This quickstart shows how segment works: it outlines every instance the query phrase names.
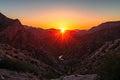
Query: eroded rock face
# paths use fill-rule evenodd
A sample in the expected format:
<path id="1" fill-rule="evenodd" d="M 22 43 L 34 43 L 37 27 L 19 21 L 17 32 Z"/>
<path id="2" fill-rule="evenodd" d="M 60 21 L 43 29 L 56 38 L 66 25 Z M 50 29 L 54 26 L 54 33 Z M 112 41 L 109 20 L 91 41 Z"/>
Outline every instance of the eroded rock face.
<path id="1" fill-rule="evenodd" d="M 29 73 L 22 73 L 18 72 L 20 73 L 13 71 L 6 70 L 4 69 L 0 69 L 0 80 L 41 80 L 39 78 Z"/>
<path id="2" fill-rule="evenodd" d="M 71 75 L 63 77 L 61 77 L 58 79 L 50 79 L 53 80 L 96 80 L 97 79 L 97 75 L 95 74 L 89 74 L 87 75 Z"/>

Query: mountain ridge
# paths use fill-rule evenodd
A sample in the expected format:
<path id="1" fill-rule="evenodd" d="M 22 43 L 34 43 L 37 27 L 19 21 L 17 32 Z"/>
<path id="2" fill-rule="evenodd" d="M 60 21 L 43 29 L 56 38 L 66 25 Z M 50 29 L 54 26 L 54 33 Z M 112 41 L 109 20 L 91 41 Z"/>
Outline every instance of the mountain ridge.
<path id="1" fill-rule="evenodd" d="M 48 55 L 56 56 L 56 58 L 60 55 L 64 55 L 62 54 L 67 51 L 63 51 L 64 49 L 61 50 L 60 47 L 61 45 L 59 40 L 60 35 L 59 36 L 54 35 L 60 30 L 45 30 L 37 28 L 30 28 L 26 26 L 19 24 L 19 21 L 18 19 L 17 22 L 18 24 L 10 25 L 13 27 L 8 27 L 8 29 L 4 29 L 6 30 L 1 33 L 3 34 L 0 34 L 2 38 L 6 37 L 6 41 L 10 43 L 9 44 L 17 48 L 26 48 L 27 50 L 27 46 L 30 46 L 36 49 L 42 49 L 42 50 L 47 52 L 51 54 Z M 115 39 L 119 38 L 119 34 L 120 28 L 119 29 L 120 21 L 116 21 L 112 22 L 108 22 L 101 24 L 97 27 L 84 32 L 80 31 L 73 31 L 75 30 L 69 31 L 69 35 L 71 35 L 69 40 L 72 40 L 69 43 L 69 41 L 65 44 L 62 44 L 62 47 L 65 46 L 67 47 L 66 50 L 72 50 L 68 52 L 72 57 L 73 53 L 71 53 L 74 49 L 78 48 L 78 46 L 84 47 L 79 49 L 81 50 L 88 51 L 88 53 L 92 52 L 94 49 L 95 48 L 88 50 L 90 49 L 83 50 L 86 48 L 92 46 L 92 43 L 98 44 L 98 42 L 100 46 L 99 47 L 103 45 L 106 41 L 110 41 L 110 38 L 113 39 L 113 38 Z M 76 56 L 80 55 L 80 53 L 83 54 L 87 52 L 85 52 L 76 50 L 73 52 L 77 53 Z M 69 49 L 69 48 L 67 44 L 73 48 L 73 50 Z M 87 44 L 85 47 L 80 45 L 86 44 L 84 43 L 88 43 Z M 57 39 L 56 41 L 55 39 L 56 37 L 58 37 L 58 41 Z M 65 55 L 67 60 L 68 55 Z M 56 46 L 57 47 L 52 47 L 52 45 Z M 104 27 L 107 25 L 109 25 L 108 27 Z M 110 36 L 109 37 L 105 37 L 105 35 L 108 36 Z M 83 43 L 79 43 L 80 40 Z M 98 37 L 100 36 L 101 38 Z M 3 22 L 2 24 L 4 24 Z M 3 35 L 4 37 L 2 37 Z M 74 44 L 74 48 L 73 46 Z"/>
<path id="2" fill-rule="evenodd" d="M 59 73 L 62 74 L 84 73 L 95 73 L 94 68 L 95 70 L 97 66 L 96 65 L 97 63 L 101 63 L 102 62 L 96 59 L 99 62 L 95 62 L 95 65 L 92 65 L 93 62 L 95 57 L 91 58 L 91 56 L 94 56 L 99 49 L 100 49 L 108 42 L 115 41 L 115 42 L 120 39 L 120 21 L 116 21 L 108 22 L 103 23 L 94 28 L 92 28 L 88 30 L 82 31 L 84 30 L 69 30 L 64 33 L 64 35 L 61 35 L 60 30 L 54 29 L 49 29 L 35 28 L 24 25 L 17 19 L 16 20 L 10 19 L 4 16 L 5 19 L 1 18 L 0 19 L 0 42 L 4 44 L 7 44 L 15 48 L 15 49 L 19 49 L 22 51 L 26 51 L 30 54 L 24 54 L 29 56 L 31 56 L 30 57 L 39 61 L 46 65 L 48 65 L 50 70 L 54 70 Z M 90 71 L 89 66 L 93 67 Z M 96 55 L 102 55 L 102 52 Z M 61 56 L 62 60 L 58 58 Z M 85 62 L 88 61 L 89 63 Z M 78 69 L 81 68 L 80 70 Z M 82 62 L 83 60 L 83 64 Z"/>

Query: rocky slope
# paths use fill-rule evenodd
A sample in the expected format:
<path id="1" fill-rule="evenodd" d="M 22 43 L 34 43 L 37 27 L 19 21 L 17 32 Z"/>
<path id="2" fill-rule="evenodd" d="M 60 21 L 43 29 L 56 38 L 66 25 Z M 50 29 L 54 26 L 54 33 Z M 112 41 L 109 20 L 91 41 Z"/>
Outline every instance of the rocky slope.
<path id="1" fill-rule="evenodd" d="M 23 51 L 26 50 L 28 50 L 26 51 L 29 53 L 24 55 L 28 55 L 35 59 L 36 59 L 41 62 L 45 63 L 45 64 L 53 67 L 54 65 L 54 68 L 59 68 L 59 65 L 56 64 L 56 60 L 50 55 L 48 55 L 48 52 L 40 48 L 43 46 L 41 46 L 39 41 L 43 41 L 45 41 L 40 38 L 45 35 L 41 35 L 45 32 L 43 29 L 34 28 L 22 25 L 18 19 L 15 20 L 7 18 L 7 17 L 0 13 L 0 29 L 1 27 L 0 35 L 0 39 L 1 43 L 9 44 L 10 45 Z M 42 42 L 41 43 L 44 45 L 44 43 Z"/>
<path id="2" fill-rule="evenodd" d="M 47 78 L 47 76 L 50 76 L 50 78 L 54 78 L 55 76 L 56 74 L 57 75 L 61 74 L 61 71 L 55 68 L 57 67 L 57 66 L 53 68 L 52 66 L 48 65 L 42 61 L 41 61 L 30 56 L 31 53 L 25 50 L 16 49 L 12 47 L 7 44 L 4 44 L 0 43 L 0 69 L 6 69 L 19 72 L 25 72 L 32 73 L 32 75 L 34 74 L 38 76 L 43 78 Z M 52 77 L 50 74 L 54 75 L 54 77 L 53 75 Z"/>
<path id="3" fill-rule="evenodd" d="M 49 76 L 44 76 L 42 74 L 36 75 L 35 74 L 28 71 L 25 71 L 25 73 L 21 67 L 20 68 L 20 72 L 18 67 L 17 69 L 18 70 L 14 69 L 15 67 L 14 67 L 15 64 L 14 63 L 14 61 L 17 61 L 17 65 L 18 63 L 19 65 L 19 61 L 16 60 L 19 60 L 23 63 L 27 64 L 27 65 L 32 67 L 32 68 L 36 67 L 34 68 L 39 68 L 38 70 L 42 73 L 49 71 L 53 71 L 52 70 L 54 71 L 54 68 L 52 68 L 48 65 L 45 64 L 41 61 L 39 61 L 33 58 L 28 55 L 30 53 L 28 52 L 24 50 L 25 51 L 20 51 L 20 49 L 16 49 L 12 47 L 7 44 L 1 44 L 0 42 L 0 80 L 18 80 L 16 79 L 23 80 L 45 80 L 47 79 L 45 78 Z M 81 80 L 79 79 L 84 80 L 95 80 L 97 76 L 98 75 L 94 75 L 90 74 L 92 75 L 72 75 L 61 77 L 57 79 L 50 79 L 53 80 L 62 80 L 60 79 L 67 80 Z M 7 58 L 8 62 L 7 63 L 3 63 L 4 59 L 5 61 Z M 11 69 L 11 66 L 10 61 L 13 64 L 14 64 L 14 65 L 13 65 L 12 65 L 13 69 Z M 23 66 L 23 64 L 20 63 L 21 64 L 16 67 L 22 66 Z M 8 66 L 7 68 L 5 64 L 8 64 Z M 22 67 L 25 68 L 26 68 L 26 66 Z M 53 74 L 55 73 L 50 73 Z M 27 68 L 29 68 L 28 66 Z M 48 78 L 47 80 L 49 80 Z"/>
<path id="4" fill-rule="evenodd" d="M 80 66 L 76 68 L 79 68 L 75 70 L 77 70 L 76 73 L 86 74 L 91 73 L 96 73 L 96 71 L 100 66 L 102 64 L 106 54 L 107 55 L 108 55 L 112 52 L 119 52 L 120 50 L 120 39 L 116 39 L 118 40 L 109 41 L 111 42 L 106 42 L 102 47 L 98 49 L 94 52 L 88 56 L 84 58 L 81 62 L 82 63 L 76 66 Z"/>
<path id="5" fill-rule="evenodd" d="M 29 73 L 25 73 L 13 71 L 2 69 L 0 69 L 0 80 L 43 80 L 41 79 L 40 79 L 37 77 Z"/>
<path id="6" fill-rule="evenodd" d="M 53 80 L 96 80 L 97 79 L 97 75 L 95 74 L 82 75 L 79 75 L 75 74 L 77 75 L 73 75 L 65 76 L 63 78 L 63 76 L 57 79 L 50 79 Z"/>

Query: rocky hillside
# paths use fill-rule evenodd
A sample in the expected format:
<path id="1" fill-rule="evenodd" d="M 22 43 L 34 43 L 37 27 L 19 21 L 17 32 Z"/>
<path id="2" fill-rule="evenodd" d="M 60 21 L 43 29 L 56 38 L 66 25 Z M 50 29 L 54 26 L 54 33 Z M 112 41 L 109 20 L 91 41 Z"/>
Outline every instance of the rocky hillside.
<path id="1" fill-rule="evenodd" d="M 43 80 L 29 73 L 25 73 L 13 71 L 2 69 L 0 69 L 0 80 L 19 80 L 17 79 L 22 80 Z"/>
<path id="2" fill-rule="evenodd" d="M 50 52 L 48 52 L 44 50 L 43 50 L 41 45 L 44 45 L 44 42 L 42 42 L 43 41 L 45 40 L 41 37 L 44 36 L 43 33 L 46 32 L 42 29 L 34 28 L 22 25 L 18 19 L 15 19 L 15 20 L 7 18 L 7 17 L 0 13 L 0 29 L 1 27 L 0 36 L 0 42 L 3 43 L 8 44 L 14 47 L 15 48 L 17 48 L 21 50 L 22 51 L 27 50 L 27 53 L 29 53 L 24 55 L 28 55 L 35 59 L 36 59 L 48 65 L 53 67 L 53 66 L 57 68 L 60 66 L 56 64 L 56 60 L 50 55 L 47 54 Z M 25 51 L 24 53 L 26 53 Z M 49 33 L 50 35 L 50 32 Z M 41 43 L 40 42 L 41 40 Z"/>
<path id="3" fill-rule="evenodd" d="M 76 72 L 83 74 L 94 73 L 96 73 L 96 71 L 100 66 L 103 62 L 104 59 L 107 54 L 108 56 L 111 52 L 116 53 L 114 52 L 119 52 L 120 50 L 120 39 L 116 39 L 118 40 L 109 41 L 111 42 L 106 42 L 102 47 L 98 49 L 94 52 L 85 58 L 81 61 L 81 64 L 77 65 L 77 69 L 78 68 Z"/>
<path id="4" fill-rule="evenodd" d="M 7 44 L 1 44 L 0 42 L 0 69 L 5 69 L 14 71 L 19 72 L 27 72 L 38 76 L 43 78 L 47 78 L 47 76 L 51 78 L 55 78 L 53 77 L 57 76 L 61 74 L 61 70 L 60 72 L 59 68 L 60 67 L 56 68 L 57 66 L 53 68 L 52 66 L 46 64 L 42 61 L 41 61 L 38 59 L 32 58 L 30 55 L 31 53 L 27 51 L 23 50 L 22 52 L 20 49 L 16 49 L 12 47 Z M 52 76 L 53 75 L 55 76 Z"/>

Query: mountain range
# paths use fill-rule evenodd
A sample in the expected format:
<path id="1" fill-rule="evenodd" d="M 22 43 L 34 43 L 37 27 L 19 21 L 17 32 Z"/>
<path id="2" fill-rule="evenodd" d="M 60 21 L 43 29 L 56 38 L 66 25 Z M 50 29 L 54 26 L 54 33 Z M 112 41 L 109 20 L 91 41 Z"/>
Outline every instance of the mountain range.
<path id="1" fill-rule="evenodd" d="M 18 20 L 20 19 L 11 19 L 0 13 L 0 48 L 2 52 L 0 52 L 1 60 L 3 55 L 7 55 L 8 57 L 12 57 L 12 59 L 16 59 L 23 60 L 23 62 L 26 62 L 37 67 L 42 71 L 44 72 L 48 71 L 56 73 L 60 75 L 69 74 L 86 74 L 88 73 L 95 74 L 96 70 L 96 68 L 99 66 L 96 64 L 100 64 L 102 61 L 98 59 L 104 58 L 104 54 L 108 54 L 106 53 L 112 50 L 111 49 L 115 50 L 119 50 L 120 46 L 120 21 L 112 21 L 103 23 L 99 25 L 88 30 L 67 30 L 63 36 L 58 29 L 48 29 L 36 28 L 29 26 L 24 25 Z M 59 59 L 61 55 L 62 59 Z"/>

